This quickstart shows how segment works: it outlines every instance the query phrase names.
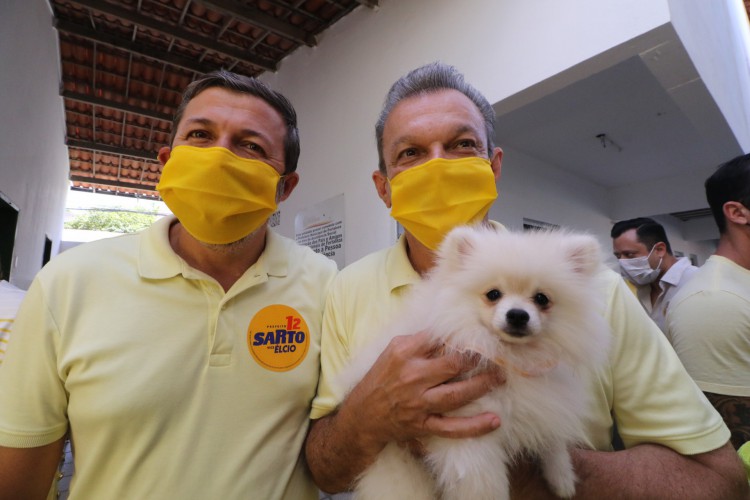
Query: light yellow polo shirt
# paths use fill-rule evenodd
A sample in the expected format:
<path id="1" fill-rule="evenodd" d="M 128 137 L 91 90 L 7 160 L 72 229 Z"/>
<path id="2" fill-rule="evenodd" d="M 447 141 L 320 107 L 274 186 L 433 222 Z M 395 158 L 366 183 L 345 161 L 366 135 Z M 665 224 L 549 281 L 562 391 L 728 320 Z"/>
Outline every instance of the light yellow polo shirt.
<path id="1" fill-rule="evenodd" d="M 70 423 L 77 467 L 70 488 L 70 499 L 317 499 L 317 490 L 303 466 L 300 452 L 307 430 L 310 406 L 318 380 L 321 318 L 326 292 L 336 270 L 334 262 L 270 231 L 263 255 L 226 294 L 212 278 L 192 268 L 172 251 L 167 238 L 170 219 L 163 219 L 141 233 L 90 243 L 62 253 L 37 275 L 20 310 L 0 377 L 0 446 L 35 447 L 60 439 Z"/>
<path id="2" fill-rule="evenodd" d="M 693 277 L 675 296 L 667 314 L 668 337 L 686 368 L 702 390 L 717 394 L 750 397 L 750 271 L 725 257 L 712 255 Z"/>
<path id="3" fill-rule="evenodd" d="M 602 266 L 602 293 L 606 298 L 605 316 L 612 328 L 614 337 L 609 366 L 593 377 L 595 402 L 587 429 L 589 447 L 600 450 L 611 450 L 612 413 L 616 418 L 619 431 L 627 448 L 645 442 L 662 444 L 684 454 L 696 454 L 719 448 L 729 440 L 729 432 L 721 418 L 687 374 L 665 338 L 618 275 Z M 404 293 L 410 284 L 420 279 L 408 260 L 403 236 L 395 246 L 372 254 L 342 270 L 332 284 L 324 313 L 320 385 L 313 405 L 312 418 L 320 418 L 334 409 L 343 398 L 335 382 L 336 376 L 346 365 L 351 354 L 372 339 L 399 307 Z"/>

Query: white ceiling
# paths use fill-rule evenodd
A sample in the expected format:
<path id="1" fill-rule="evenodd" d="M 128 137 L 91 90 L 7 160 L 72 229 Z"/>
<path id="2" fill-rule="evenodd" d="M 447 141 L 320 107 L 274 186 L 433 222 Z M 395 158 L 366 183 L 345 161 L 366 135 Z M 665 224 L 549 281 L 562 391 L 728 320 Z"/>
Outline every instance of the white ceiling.
<path id="1" fill-rule="evenodd" d="M 721 163 L 743 152 L 679 40 L 671 29 L 663 29 L 659 34 L 660 39 L 618 48 L 544 82 L 495 105 L 498 116 L 496 125 L 498 145 L 515 149 L 554 165 L 608 189 L 616 189 L 658 180 L 696 174 L 700 177 Z M 707 207 L 705 199 L 695 199 L 695 210 Z M 599 134 L 607 134 L 603 145 Z"/>

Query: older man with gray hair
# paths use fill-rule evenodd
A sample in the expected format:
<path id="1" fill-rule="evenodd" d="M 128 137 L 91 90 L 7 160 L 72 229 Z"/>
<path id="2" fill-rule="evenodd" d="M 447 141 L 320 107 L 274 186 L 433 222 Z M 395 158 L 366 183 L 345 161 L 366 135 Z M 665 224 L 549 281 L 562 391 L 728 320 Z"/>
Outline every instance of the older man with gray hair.
<path id="1" fill-rule="evenodd" d="M 435 247 L 453 226 L 478 221 L 504 230 L 486 219 L 495 182 L 500 176 L 502 151 L 493 145 L 493 113 L 489 102 L 452 67 L 436 62 L 412 71 L 392 86 L 376 128 L 380 166 L 372 175 L 378 195 L 406 229 L 396 245 L 370 255 L 344 269 L 333 282 L 324 314 L 321 381 L 313 405 L 312 426 L 306 445 L 307 459 L 315 479 L 325 492 L 349 491 L 359 475 L 389 442 L 396 441 L 411 445 L 419 454 L 419 438 L 429 434 L 462 439 L 491 432 L 503 424 L 492 414 L 450 418 L 442 415 L 486 393 L 503 381 L 489 371 L 468 380 L 459 376 L 475 366 L 475 358 L 437 352 L 422 333 L 396 338 L 358 385 L 346 396 L 337 391 L 333 380 L 349 361 L 349 354 L 372 339 L 400 305 L 405 291 L 435 265 Z M 595 405 L 588 423 L 587 442 L 572 452 L 579 483 L 576 495 L 582 498 L 746 498 L 748 489 L 742 466 L 728 442 L 729 432 L 721 419 L 688 376 L 670 346 L 617 274 L 603 268 L 601 293 L 607 298 L 606 318 L 613 331 L 614 345 L 607 368 L 590 374 Z M 552 496 L 534 463 L 519 464 L 513 476 L 513 495 L 520 498 Z M 407 174 L 414 188 L 398 195 L 392 188 L 393 181 Z M 615 422 L 627 449 L 613 452 L 611 441 Z M 432 189 L 417 189 L 423 181 L 447 188 L 437 197 Z M 469 188 L 463 190 L 454 179 L 457 174 Z"/>

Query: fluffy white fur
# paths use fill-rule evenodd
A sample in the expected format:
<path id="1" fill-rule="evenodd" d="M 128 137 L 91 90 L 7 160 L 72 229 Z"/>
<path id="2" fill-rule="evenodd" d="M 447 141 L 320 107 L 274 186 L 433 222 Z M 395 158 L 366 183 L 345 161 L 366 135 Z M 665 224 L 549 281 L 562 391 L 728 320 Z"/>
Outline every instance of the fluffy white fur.
<path id="1" fill-rule="evenodd" d="M 511 233 L 484 228 L 461 227 L 453 230 L 439 248 L 437 267 L 412 289 L 405 301 L 403 313 L 389 324 L 378 341 L 356 354 L 340 383 L 350 389 L 366 373 L 390 340 L 397 335 L 428 331 L 448 349 L 479 352 L 487 363 L 497 363 L 505 369 L 507 381 L 484 397 L 453 413 L 457 415 L 473 415 L 490 410 L 501 417 L 501 428 L 483 437 L 467 439 L 428 438 L 423 441 L 427 453 L 424 461 L 416 460 L 408 451 L 392 442 L 383 450 L 374 464 L 359 477 L 355 491 L 357 499 L 459 500 L 504 499 L 509 497 L 507 467 L 526 453 L 539 458 L 545 480 L 559 497 L 574 495 L 576 479 L 567 449 L 583 439 L 583 419 L 588 409 L 588 381 L 583 374 L 596 369 L 605 361 L 609 343 L 609 330 L 603 319 L 596 278 L 601 261 L 600 247 L 592 236 L 562 232 Z"/>

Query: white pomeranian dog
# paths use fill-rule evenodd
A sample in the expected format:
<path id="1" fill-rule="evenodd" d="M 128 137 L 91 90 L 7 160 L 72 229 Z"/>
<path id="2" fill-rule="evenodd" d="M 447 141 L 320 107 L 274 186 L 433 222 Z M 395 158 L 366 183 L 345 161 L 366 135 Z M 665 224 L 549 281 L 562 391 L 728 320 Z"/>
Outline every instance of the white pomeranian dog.
<path id="1" fill-rule="evenodd" d="M 589 408 L 589 378 L 607 359 L 610 335 L 596 278 L 603 259 L 598 242 L 591 236 L 560 231 L 517 233 L 482 227 L 458 227 L 450 233 L 438 250 L 437 266 L 408 293 L 401 314 L 388 324 L 377 341 L 353 356 L 351 363 L 339 379 L 343 392 L 350 389 L 364 376 L 393 336 L 429 331 L 437 344 L 448 350 L 478 353 L 482 358 L 478 371 L 496 363 L 505 371 L 506 381 L 486 395 L 449 415 L 469 416 L 491 411 L 501 418 L 500 428 L 479 438 L 449 439 L 431 436 L 422 440 L 426 453 L 423 459 L 416 458 L 406 448 L 390 442 L 371 466 L 357 480 L 354 497 L 361 500 L 491 500 L 509 498 L 508 466 L 525 456 L 538 458 L 543 476 L 555 494 L 564 498 L 575 494 L 576 478 L 568 449 L 584 440 L 584 420 Z"/>

